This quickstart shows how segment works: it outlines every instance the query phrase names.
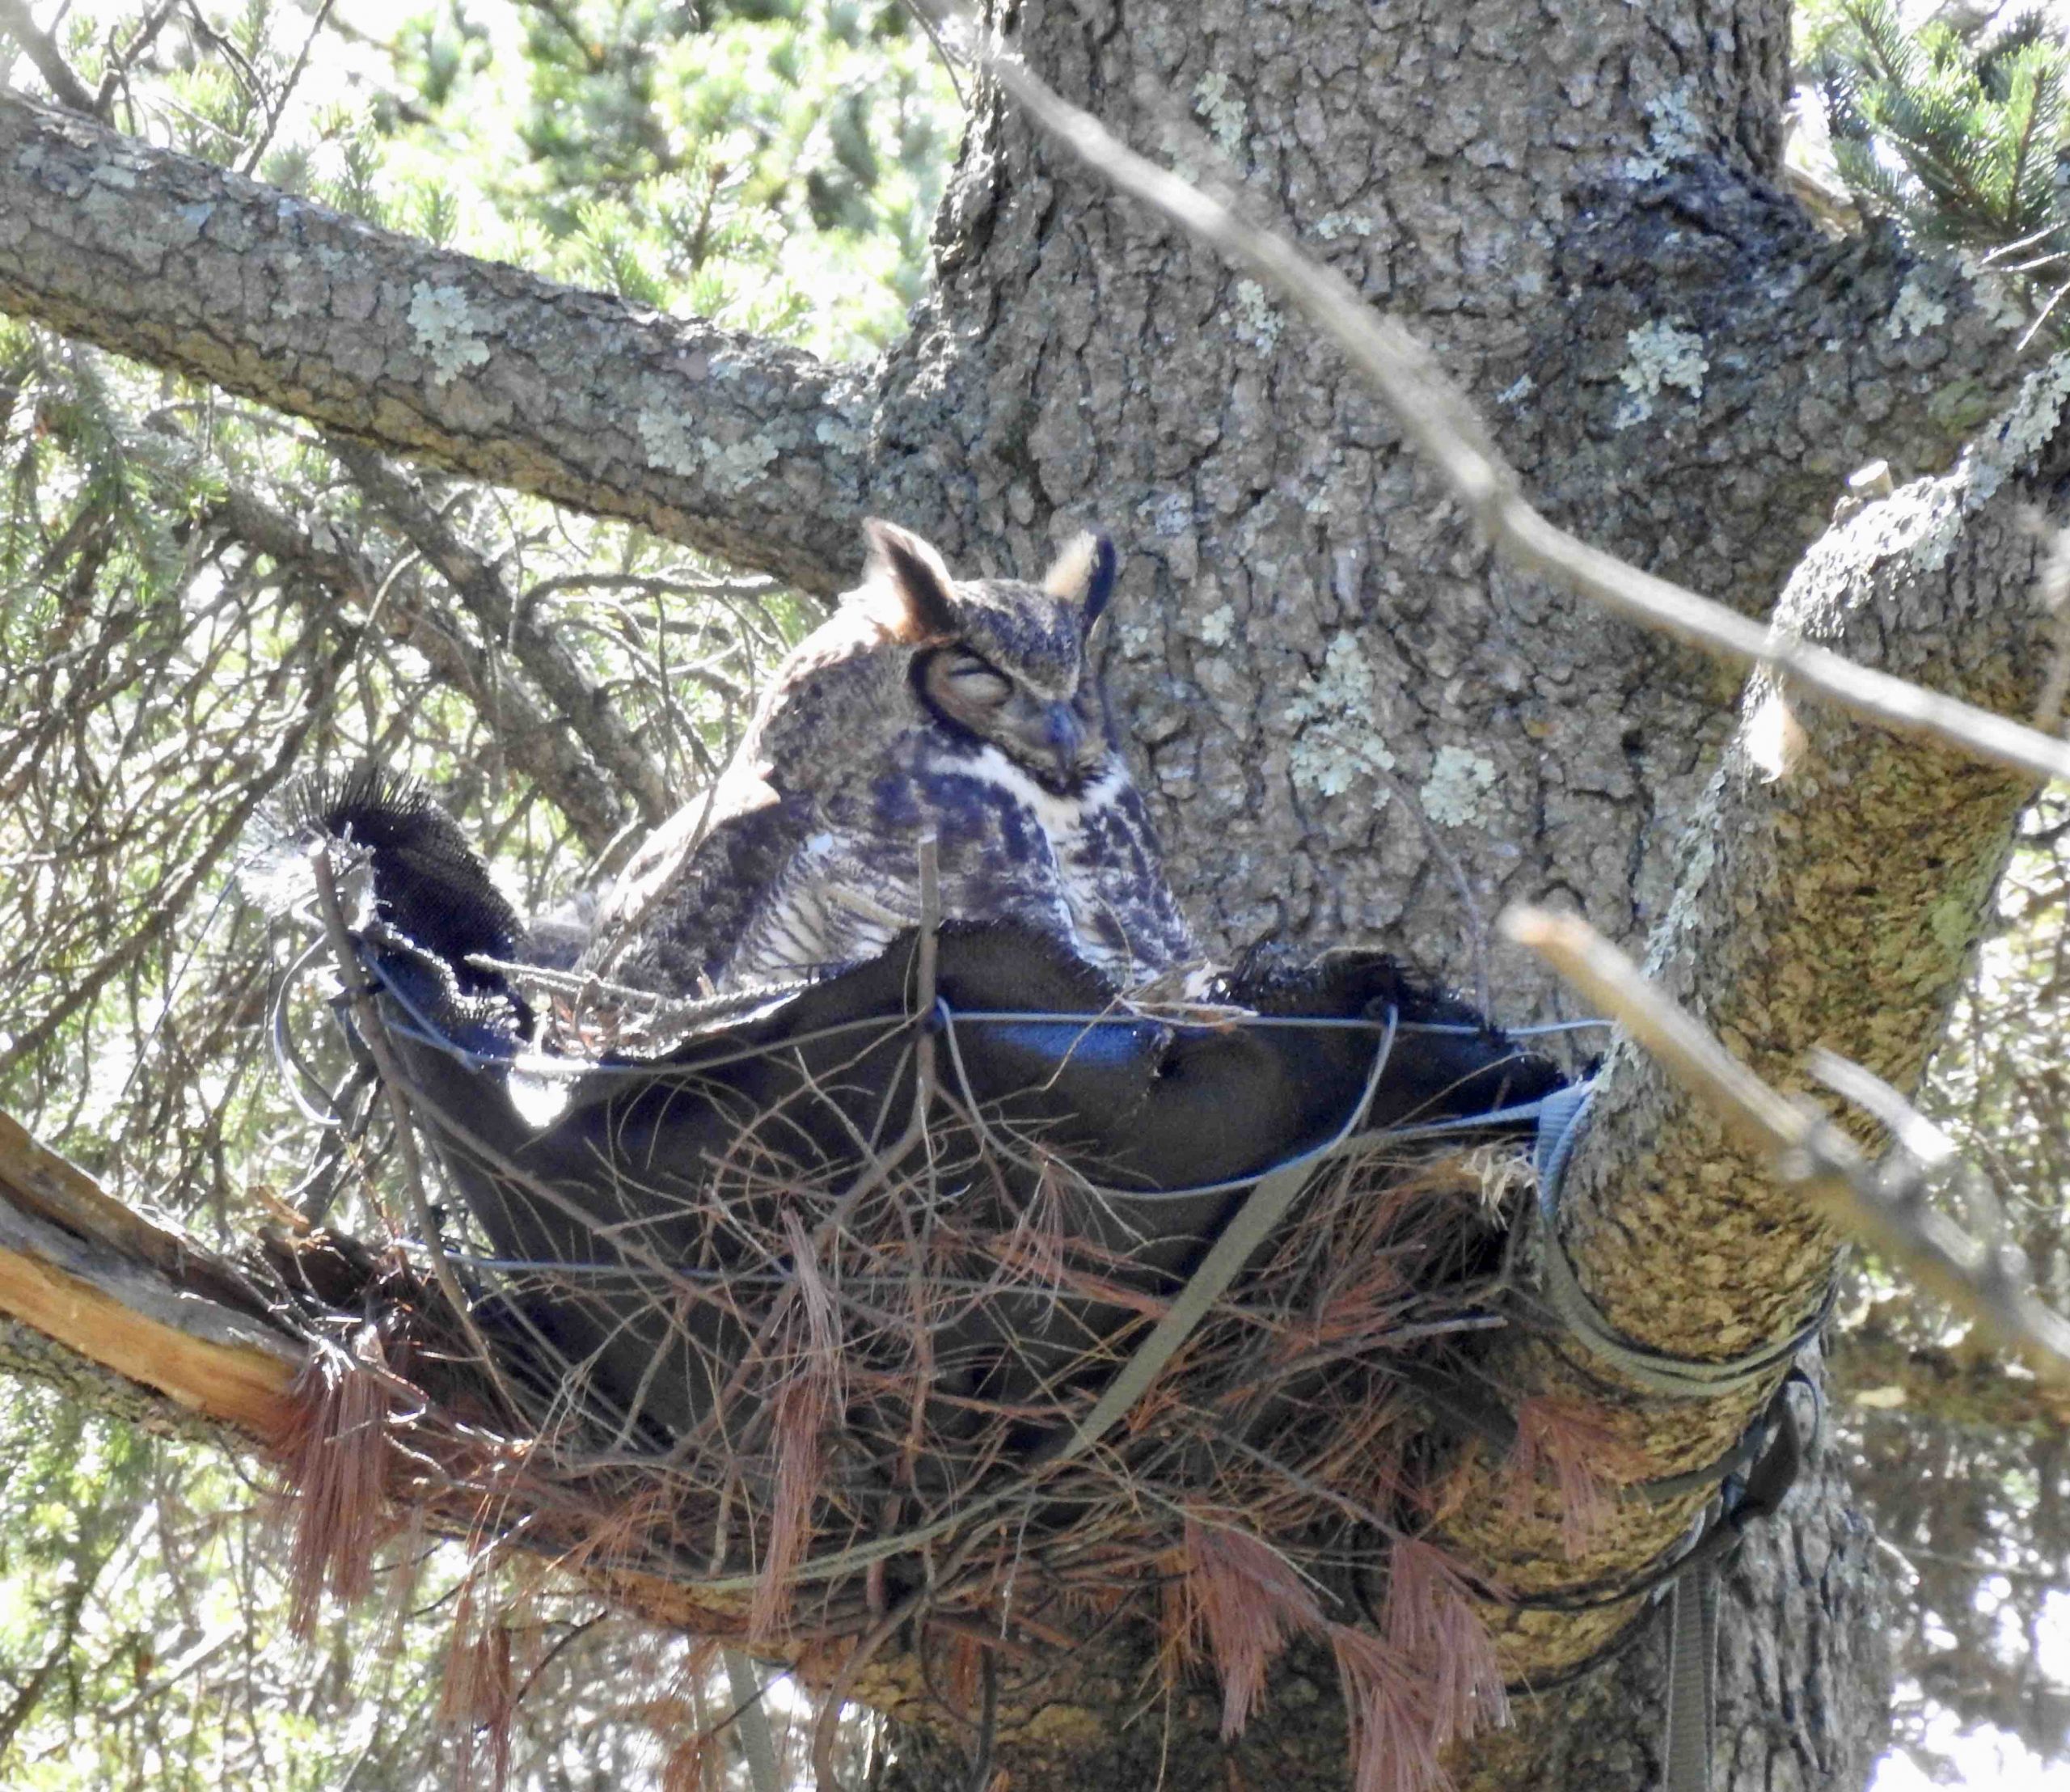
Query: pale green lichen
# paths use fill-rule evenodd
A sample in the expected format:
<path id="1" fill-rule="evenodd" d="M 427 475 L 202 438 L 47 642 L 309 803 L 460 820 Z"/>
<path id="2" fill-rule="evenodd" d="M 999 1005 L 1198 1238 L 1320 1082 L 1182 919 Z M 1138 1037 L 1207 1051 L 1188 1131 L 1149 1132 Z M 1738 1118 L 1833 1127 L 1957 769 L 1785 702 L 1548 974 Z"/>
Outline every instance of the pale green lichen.
<path id="1" fill-rule="evenodd" d="M 754 483 L 767 467 L 777 458 L 777 446 L 763 436 L 757 436 L 724 446 L 708 437 L 699 438 L 708 480 L 719 491 L 730 492 L 742 491 Z"/>
<path id="2" fill-rule="evenodd" d="M 1643 108 L 1648 117 L 1649 146 L 1645 151 L 1627 158 L 1621 167 L 1625 176 L 1636 181 L 1662 179 L 1673 163 L 1689 158 L 1703 146 L 1705 131 L 1694 104 L 1696 87 L 1693 79 L 1685 79 L 1671 90 L 1649 99 Z"/>
<path id="3" fill-rule="evenodd" d="M 444 386 L 464 370 L 484 365 L 490 357 L 484 328 L 473 314 L 464 290 L 455 285 L 434 286 L 421 280 L 414 285 L 408 318 L 418 349 L 431 365 L 434 384 Z"/>
<path id="4" fill-rule="evenodd" d="M 1373 220 L 1362 214 L 1333 212 L 1319 219 L 1313 227 L 1315 235 L 1324 241 L 1334 241 L 1347 232 L 1361 238 L 1371 238 L 1375 228 Z"/>
<path id="5" fill-rule="evenodd" d="M 1447 745 L 1438 750 L 1430 774 L 1417 792 L 1425 814 L 1440 826 L 1464 826 L 1482 819 L 1484 811 L 1481 800 L 1497 782 L 1498 770 L 1491 761 L 1461 748 Z"/>
<path id="6" fill-rule="evenodd" d="M 1954 469 L 1945 475 L 1916 481 L 1876 508 L 1884 527 L 1899 529 L 1907 537 L 1910 557 L 1922 570 L 1937 570 L 1945 565 L 1960 537 L 1965 518 L 1996 495 L 2007 479 L 2025 470 L 2055 433 L 2070 398 L 2070 351 L 2060 352 L 2026 378 L 2013 401 L 1966 446 Z"/>
<path id="7" fill-rule="evenodd" d="M 1958 250 L 1954 259 L 1970 281 L 1979 308 L 1990 323 L 2005 331 L 2023 330 L 2029 321 L 2027 312 L 2017 297 L 2009 281 L 1987 264 L 1981 254 L 1968 250 Z"/>
<path id="8" fill-rule="evenodd" d="M 1261 353 L 1269 353 L 1275 347 L 1283 331 L 1283 319 L 1269 302 L 1261 284 L 1245 278 L 1236 282 L 1232 296 L 1237 319 L 1233 330 L 1237 339 L 1257 349 Z"/>
<path id="9" fill-rule="evenodd" d="M 1291 699 L 1284 712 L 1285 719 L 1300 731 L 1291 753 L 1291 771 L 1296 786 L 1329 797 L 1341 794 L 1361 776 L 1392 770 L 1396 762 L 1375 731 L 1372 722 L 1375 685 L 1375 675 L 1356 637 L 1349 632 L 1341 632 L 1327 645 L 1322 674 Z M 1375 808 L 1388 800 L 1384 787 L 1375 797 Z"/>
<path id="10" fill-rule="evenodd" d="M 1612 418 L 1613 426 L 1622 430 L 1652 415 L 1653 400 L 1667 387 L 1682 387 L 1693 398 L 1700 398 L 1709 362 L 1702 353 L 1703 339 L 1700 334 L 1667 321 L 1658 320 L 1627 332 L 1628 361 L 1618 376 L 1627 393 Z"/>
<path id="11" fill-rule="evenodd" d="M 1218 648 L 1227 645 L 1231 640 L 1236 619 L 1232 606 L 1225 603 L 1199 619 L 1195 632 L 1198 639 L 1206 645 Z"/>
<path id="12" fill-rule="evenodd" d="M 1976 891 L 1967 888 L 1959 888 L 1945 893 L 1929 907 L 1926 917 L 1928 931 L 1950 956 L 1961 956 L 1975 936 L 1977 926 Z"/>
<path id="13" fill-rule="evenodd" d="M 1162 538 L 1176 538 L 1186 533 L 1193 525 L 1193 507 L 1189 497 L 1182 492 L 1167 492 L 1138 505 L 1136 514 L 1147 521 L 1153 532 Z"/>
<path id="14" fill-rule="evenodd" d="M 1513 406 L 1520 403 L 1536 389 L 1535 382 L 1531 375 L 1525 374 L 1497 395 L 1496 402 L 1505 406 Z"/>
<path id="15" fill-rule="evenodd" d="M 867 433 L 843 420 L 829 416 L 821 420 L 814 427 L 814 438 L 821 444 L 845 453 L 860 453 L 868 446 Z"/>
<path id="16" fill-rule="evenodd" d="M 1247 120 L 1246 107 L 1242 97 L 1229 91 L 1229 78 L 1223 73 L 1210 70 L 1202 77 L 1193 91 L 1197 111 L 1206 120 L 1210 137 L 1224 154 L 1234 158 L 1239 153 Z"/>
<path id="17" fill-rule="evenodd" d="M 686 416 L 680 409 L 651 407 L 644 407 L 636 415 L 635 422 L 648 464 L 656 469 L 686 477 L 695 476 L 702 469 L 702 458 Z"/>
<path id="18" fill-rule="evenodd" d="M 1925 336 L 1947 320 L 1947 307 L 1945 302 L 1929 295 L 1922 283 L 1920 270 L 1916 270 L 1904 281 L 1886 326 L 1886 333 L 1892 340 L 1903 340 L 1907 335 Z"/>

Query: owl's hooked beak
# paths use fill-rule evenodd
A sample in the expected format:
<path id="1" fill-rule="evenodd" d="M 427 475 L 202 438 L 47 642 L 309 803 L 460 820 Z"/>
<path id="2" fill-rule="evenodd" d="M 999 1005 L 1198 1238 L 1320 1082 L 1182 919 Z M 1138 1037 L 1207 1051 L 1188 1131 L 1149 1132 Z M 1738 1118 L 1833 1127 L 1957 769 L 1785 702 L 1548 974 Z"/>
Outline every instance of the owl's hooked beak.
<path id="1" fill-rule="evenodd" d="M 1048 705 L 1044 714 L 1043 739 L 1053 759 L 1059 780 L 1067 784 L 1074 781 L 1083 767 L 1088 733 L 1082 720 L 1071 704 L 1057 701 Z"/>

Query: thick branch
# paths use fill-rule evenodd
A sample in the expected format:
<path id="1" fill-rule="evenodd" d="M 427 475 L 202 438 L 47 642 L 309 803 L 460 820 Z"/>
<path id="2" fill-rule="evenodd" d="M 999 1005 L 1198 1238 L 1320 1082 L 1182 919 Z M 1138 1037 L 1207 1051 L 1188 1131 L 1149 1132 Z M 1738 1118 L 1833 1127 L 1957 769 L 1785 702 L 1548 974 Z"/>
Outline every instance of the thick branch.
<path id="1" fill-rule="evenodd" d="M 302 1362 L 301 1346 L 258 1318 L 234 1272 L 106 1195 L 88 1176 L 39 1144 L 11 1119 L 0 1114 L 0 1312 L 131 1383 L 151 1389 L 206 1420 L 264 1443 L 282 1435 L 289 1410 L 289 1390 Z"/>
<path id="2" fill-rule="evenodd" d="M 382 230 L 277 190 L 0 91 L 0 308 L 145 362 L 192 376 L 361 441 L 600 514 L 627 518 L 734 564 L 765 569 L 815 594 L 839 590 L 854 568 L 868 404 L 861 381 L 798 351 L 691 319 L 674 319 Z"/>
<path id="3" fill-rule="evenodd" d="M 1852 1057 L 1903 1090 L 1912 1088 L 1940 1029 L 2032 783 L 1863 726 L 1763 672 L 1749 685 L 1742 728 L 1685 839 L 1678 893 L 1650 949 L 1648 970 L 1764 1080 L 1785 1090 L 1806 1089 L 1805 1054 L 1820 1044 Z M 1835 1237 L 1798 1195 L 1770 1177 L 1700 1099 L 1682 1093 L 1645 1054 L 1621 1045 L 1607 1063 L 1563 1192 L 1560 1237 L 1586 1291 L 1616 1333 L 1654 1352 L 1717 1362 L 1788 1338 L 1818 1309 L 1834 1266 Z M 1906 488 L 1814 548 L 1783 596 L 1778 624 L 1903 674 L 1959 686 L 1967 699 L 2012 710 L 2030 703 L 2042 673 L 2043 630 L 2013 483 L 1986 503 L 1962 474 Z M 1493 1371 L 1505 1386 L 1585 1404 L 1602 1414 L 1630 1452 L 1627 1478 L 1690 1472 L 1724 1455 L 1766 1394 L 1761 1387 L 1713 1400 L 1671 1402 L 1644 1394 L 1557 1331 L 1515 1343 Z M 1670 1549 L 1698 1499 L 1626 1504 L 1578 1561 L 1562 1558 L 1549 1510 L 1543 1524 L 1519 1524 L 1492 1464 L 1465 1492 L 1451 1536 L 1515 1588 L 1542 1592 L 1624 1575 Z M 1511 1659 L 1545 1672 L 1603 1645 L 1638 1607 L 1524 1614 L 1510 1641 Z M 1970 500 L 1980 506 L 1966 532 L 1954 524 Z"/>

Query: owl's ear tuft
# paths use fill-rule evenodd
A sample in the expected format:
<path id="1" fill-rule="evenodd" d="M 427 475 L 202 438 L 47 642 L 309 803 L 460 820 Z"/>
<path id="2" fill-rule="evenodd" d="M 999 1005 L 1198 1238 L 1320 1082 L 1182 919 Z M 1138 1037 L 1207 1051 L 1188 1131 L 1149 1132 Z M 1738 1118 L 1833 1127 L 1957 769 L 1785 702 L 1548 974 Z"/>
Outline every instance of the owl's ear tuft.
<path id="1" fill-rule="evenodd" d="M 1045 575 L 1041 588 L 1050 595 L 1079 606 L 1084 627 L 1088 632 L 1108 606 L 1114 587 L 1117 560 L 1111 540 L 1105 535 L 1089 532 L 1080 535 L 1064 549 Z"/>
<path id="2" fill-rule="evenodd" d="M 897 632 L 900 638 L 916 641 L 953 636 L 959 629 L 952 591 L 953 580 L 940 553 L 919 535 L 881 519 L 870 518 L 863 525 L 869 546 L 864 584 L 887 590 L 896 600 L 901 614 Z"/>

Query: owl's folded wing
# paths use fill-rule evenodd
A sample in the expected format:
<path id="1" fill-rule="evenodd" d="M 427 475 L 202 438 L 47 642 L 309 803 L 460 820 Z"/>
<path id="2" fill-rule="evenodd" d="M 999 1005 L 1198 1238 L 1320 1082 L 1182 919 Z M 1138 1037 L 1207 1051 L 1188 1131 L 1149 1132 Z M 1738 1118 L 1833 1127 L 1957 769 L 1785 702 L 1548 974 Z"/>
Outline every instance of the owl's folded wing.
<path id="1" fill-rule="evenodd" d="M 809 798 L 781 792 L 763 767 L 738 761 L 709 792 L 683 807 L 645 843 L 615 882 L 599 914 L 596 934 L 579 967 L 607 980 L 673 995 L 695 995 L 748 928 L 756 908 L 800 852 L 809 832 L 813 806 Z"/>

